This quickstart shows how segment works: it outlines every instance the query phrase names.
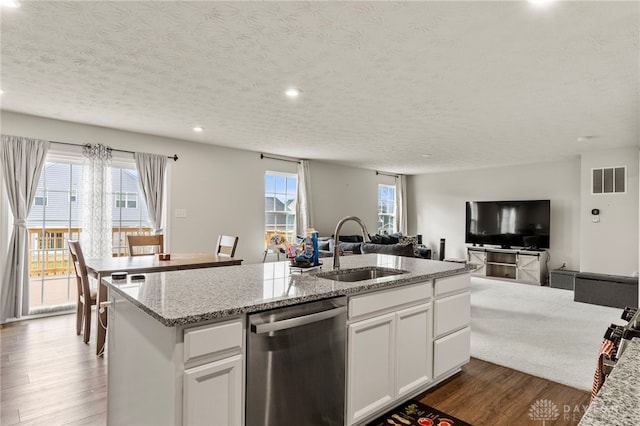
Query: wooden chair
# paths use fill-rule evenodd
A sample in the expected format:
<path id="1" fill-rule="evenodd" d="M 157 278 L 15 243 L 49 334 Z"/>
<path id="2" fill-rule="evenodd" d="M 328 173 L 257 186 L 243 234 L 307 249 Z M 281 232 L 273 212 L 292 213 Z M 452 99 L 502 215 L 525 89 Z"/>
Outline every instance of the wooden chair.
<path id="1" fill-rule="evenodd" d="M 77 282 L 77 316 L 76 331 L 79 336 L 84 326 L 84 332 L 83 339 L 84 343 L 89 343 L 91 324 L 91 306 L 97 305 L 97 290 L 90 288 L 88 275 L 82 250 L 78 241 L 69 240 L 68 242 L 71 259 L 74 266 Z"/>
<path id="2" fill-rule="evenodd" d="M 159 234 L 160 235 L 127 235 L 127 241 L 129 256 L 150 255 L 164 252 L 163 235 Z"/>
<path id="3" fill-rule="evenodd" d="M 239 237 L 235 236 L 219 235 L 217 245 L 216 251 L 216 255 L 226 257 L 234 257 L 239 238 Z"/>

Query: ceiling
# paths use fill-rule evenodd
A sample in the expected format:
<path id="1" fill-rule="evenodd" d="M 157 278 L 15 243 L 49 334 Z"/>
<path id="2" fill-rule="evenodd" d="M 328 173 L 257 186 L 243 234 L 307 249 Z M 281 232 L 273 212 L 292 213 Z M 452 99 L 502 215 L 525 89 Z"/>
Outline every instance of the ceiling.
<path id="1" fill-rule="evenodd" d="M 638 145 L 640 113 L 640 2 L 559 2 L 540 8 L 524 1 L 362 2 L 97 2 L 23 1 L 20 9 L 1 11 L 1 103 L 4 110 L 279 155 L 320 160 L 396 173 L 417 174 L 570 159 L 585 151 Z M 293 86 L 303 91 L 299 99 L 288 99 L 283 92 Z M 192 132 L 193 125 L 204 126 L 204 133 Z"/>

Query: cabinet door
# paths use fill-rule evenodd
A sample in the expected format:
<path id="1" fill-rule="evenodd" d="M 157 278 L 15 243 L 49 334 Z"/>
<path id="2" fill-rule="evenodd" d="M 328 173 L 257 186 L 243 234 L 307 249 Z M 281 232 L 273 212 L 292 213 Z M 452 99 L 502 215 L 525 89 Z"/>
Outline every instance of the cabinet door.
<path id="1" fill-rule="evenodd" d="M 477 275 L 484 276 L 485 272 L 486 256 L 485 251 L 480 251 L 468 249 L 468 259 L 469 263 L 474 265 L 478 268 L 471 272 L 472 274 Z"/>
<path id="2" fill-rule="evenodd" d="M 470 357 L 470 326 L 463 329 L 436 340 L 434 344 L 434 378 L 437 378 L 444 373 L 461 365 L 469 361 Z"/>
<path id="3" fill-rule="evenodd" d="M 183 388 L 183 425 L 241 425 L 243 408 L 242 403 L 242 355 L 238 355 L 186 370 L 184 374 Z"/>
<path id="4" fill-rule="evenodd" d="M 428 303 L 405 309 L 396 313 L 396 398 L 401 397 L 429 382 L 432 378 L 432 367 L 431 304 Z"/>
<path id="5" fill-rule="evenodd" d="M 466 292 L 438 299 L 434 303 L 434 333 L 436 338 L 450 332 L 464 327 L 470 324 L 470 292 Z"/>
<path id="6" fill-rule="evenodd" d="M 353 424 L 394 399 L 395 350 L 394 345 L 394 337 L 395 314 L 391 313 L 349 325 L 348 346 L 348 392 L 347 403 L 348 423 Z"/>
<path id="7" fill-rule="evenodd" d="M 536 255 L 529 255 L 521 254 L 518 256 L 517 269 L 517 277 L 518 281 L 526 282 L 529 283 L 540 284 L 540 257 Z"/>

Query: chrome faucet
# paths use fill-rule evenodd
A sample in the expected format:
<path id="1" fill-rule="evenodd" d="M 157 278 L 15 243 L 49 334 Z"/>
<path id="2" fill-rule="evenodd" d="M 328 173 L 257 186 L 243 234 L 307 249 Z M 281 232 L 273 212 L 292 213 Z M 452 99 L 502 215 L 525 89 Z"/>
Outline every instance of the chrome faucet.
<path id="1" fill-rule="evenodd" d="M 336 227 L 334 234 L 334 242 L 333 265 L 333 269 L 339 269 L 340 265 L 339 256 L 340 250 L 339 245 L 339 236 L 340 230 L 343 224 L 347 221 L 352 220 L 359 224 L 361 228 L 364 242 L 368 242 L 368 234 L 365 223 L 359 218 L 355 216 L 347 216 L 339 221 Z"/>

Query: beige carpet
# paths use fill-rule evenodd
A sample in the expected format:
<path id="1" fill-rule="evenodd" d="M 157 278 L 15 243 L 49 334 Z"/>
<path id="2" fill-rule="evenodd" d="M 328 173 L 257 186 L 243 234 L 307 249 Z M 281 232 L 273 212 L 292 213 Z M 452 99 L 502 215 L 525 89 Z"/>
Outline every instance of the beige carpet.
<path id="1" fill-rule="evenodd" d="M 622 309 L 598 306 L 573 301 L 573 291 L 473 277 L 471 283 L 471 356 L 580 389 L 591 390 L 598 352 L 606 329 L 611 323 L 624 324 L 620 317 Z"/>

